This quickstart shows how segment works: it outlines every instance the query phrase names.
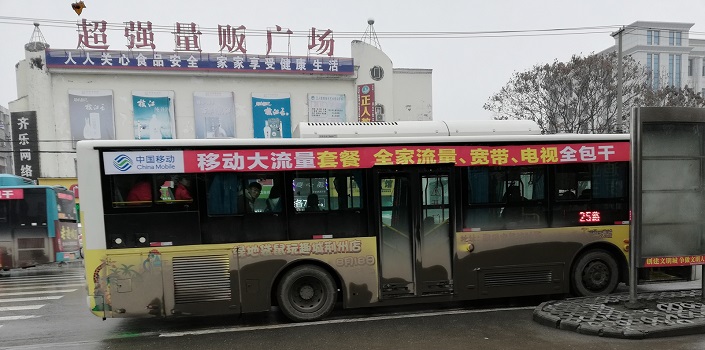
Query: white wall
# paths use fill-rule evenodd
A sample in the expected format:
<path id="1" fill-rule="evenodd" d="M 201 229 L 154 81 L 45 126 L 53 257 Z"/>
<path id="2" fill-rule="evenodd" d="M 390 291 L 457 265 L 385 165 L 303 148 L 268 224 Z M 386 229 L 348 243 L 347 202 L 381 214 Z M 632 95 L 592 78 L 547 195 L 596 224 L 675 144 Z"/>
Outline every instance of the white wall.
<path id="1" fill-rule="evenodd" d="M 291 107 L 292 127 L 299 122 L 308 121 L 307 93 L 315 93 L 346 94 L 346 115 L 351 122 L 356 119 L 356 92 L 353 78 L 332 78 L 320 79 L 306 78 L 242 77 L 230 75 L 222 76 L 205 75 L 201 76 L 192 74 L 174 75 L 153 74 L 147 75 L 119 74 L 106 75 L 70 73 L 72 74 L 54 74 L 52 81 L 53 88 L 52 97 L 55 102 L 55 117 L 57 121 L 69 121 L 68 89 L 91 90 L 113 90 L 116 139 L 134 139 L 133 130 L 132 90 L 163 90 L 174 91 L 175 96 L 174 101 L 177 138 L 195 138 L 193 93 L 200 91 L 215 91 L 234 92 L 235 104 L 235 119 L 236 137 L 241 138 L 253 138 L 252 104 L 251 97 L 252 93 L 289 93 L 291 97 Z M 62 129 L 60 137 L 70 139 L 70 129 L 67 123 Z"/>
<path id="2" fill-rule="evenodd" d="M 430 69 L 394 69 L 394 84 L 395 88 L 393 92 L 394 96 L 394 121 L 413 121 L 418 120 L 425 121 L 429 121 L 433 119 L 432 110 L 432 73 Z M 441 118 L 442 120 L 449 118 Z"/>
<path id="3" fill-rule="evenodd" d="M 17 71 L 17 80 L 19 99 L 10 103 L 10 111 L 15 112 L 32 110 L 37 111 L 41 174 L 41 178 L 56 178 L 75 177 L 75 151 L 72 147 L 70 125 L 68 90 L 112 90 L 116 139 L 133 139 L 133 114 L 132 91 L 174 91 L 176 138 L 195 138 L 193 93 L 202 91 L 233 92 L 235 99 L 235 118 L 236 138 L 252 138 L 254 134 L 251 99 L 252 93 L 289 93 L 291 97 L 291 113 L 292 129 L 300 122 L 308 121 L 308 93 L 341 94 L 346 95 L 346 118 L 348 122 L 357 122 L 357 85 L 375 83 L 376 103 L 384 104 L 386 121 L 413 120 L 432 120 L 431 69 L 394 69 L 390 58 L 378 48 L 360 41 L 353 41 L 351 45 L 356 72 L 349 76 L 328 76 L 298 75 L 276 76 L 253 73 L 245 74 L 228 74 L 224 73 L 97 70 L 79 70 L 67 68 L 37 69 L 30 68 L 30 58 L 43 56 L 44 52 L 27 53 L 27 58 L 19 63 Z M 369 70 L 375 66 L 381 66 L 386 73 L 382 80 L 373 80 Z"/>

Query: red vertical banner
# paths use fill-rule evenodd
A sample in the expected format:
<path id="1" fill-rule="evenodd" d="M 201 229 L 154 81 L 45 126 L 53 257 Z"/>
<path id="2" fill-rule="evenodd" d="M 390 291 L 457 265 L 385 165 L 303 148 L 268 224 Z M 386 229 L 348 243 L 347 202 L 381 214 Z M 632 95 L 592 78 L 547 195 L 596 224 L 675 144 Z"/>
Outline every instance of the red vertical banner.
<path id="1" fill-rule="evenodd" d="M 365 84 L 361 85 L 358 85 L 357 89 L 358 101 L 358 122 L 372 122 L 376 120 L 375 115 L 375 108 L 374 110 L 375 101 L 374 84 Z"/>

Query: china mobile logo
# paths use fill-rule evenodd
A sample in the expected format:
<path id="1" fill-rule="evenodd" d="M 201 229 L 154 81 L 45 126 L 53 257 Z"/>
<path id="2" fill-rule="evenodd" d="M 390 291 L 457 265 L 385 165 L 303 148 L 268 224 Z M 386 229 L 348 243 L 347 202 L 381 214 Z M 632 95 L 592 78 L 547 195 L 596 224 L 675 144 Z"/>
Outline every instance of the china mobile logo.
<path id="1" fill-rule="evenodd" d="M 113 164 L 115 168 L 123 172 L 129 170 L 132 166 L 132 162 L 131 158 L 126 155 L 122 154 L 120 155 L 119 155 L 114 159 Z"/>

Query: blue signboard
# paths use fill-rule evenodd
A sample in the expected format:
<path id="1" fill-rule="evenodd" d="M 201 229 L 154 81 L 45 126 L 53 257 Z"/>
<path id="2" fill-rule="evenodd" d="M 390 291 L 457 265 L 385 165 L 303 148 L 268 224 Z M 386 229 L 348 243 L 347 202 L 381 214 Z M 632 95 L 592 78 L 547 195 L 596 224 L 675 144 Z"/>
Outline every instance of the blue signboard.
<path id="1" fill-rule="evenodd" d="M 262 93 L 264 94 L 253 93 L 252 95 L 254 138 L 291 138 L 291 110 L 290 95 L 287 93 Z"/>
<path id="2" fill-rule="evenodd" d="M 61 50 L 54 49 L 46 51 L 47 68 L 106 69 L 134 70 L 179 71 L 206 71 L 244 73 L 262 72 L 267 73 L 333 75 L 352 75 L 354 71 L 353 58 L 292 56 L 225 55 L 218 53 L 177 52 L 104 51 L 74 50 Z"/>

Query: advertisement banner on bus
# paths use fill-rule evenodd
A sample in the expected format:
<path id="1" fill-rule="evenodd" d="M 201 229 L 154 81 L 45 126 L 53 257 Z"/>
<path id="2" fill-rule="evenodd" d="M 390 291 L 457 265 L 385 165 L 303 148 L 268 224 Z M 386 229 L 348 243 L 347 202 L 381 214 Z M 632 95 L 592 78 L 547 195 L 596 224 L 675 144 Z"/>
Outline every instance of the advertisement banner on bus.
<path id="1" fill-rule="evenodd" d="M 595 162 L 629 161 L 629 142 L 615 142 L 613 143 L 601 143 L 487 147 L 483 146 L 404 146 L 358 147 L 315 149 L 245 150 L 185 150 L 183 155 L 185 172 L 248 171 L 322 169 L 345 169 L 368 168 L 381 165 L 436 164 L 446 164 L 451 163 L 457 166 L 514 166 L 548 164 L 561 164 Z"/>
<path id="2" fill-rule="evenodd" d="M 516 166 L 531 165 L 629 161 L 629 142 L 613 142 L 606 143 L 565 144 L 491 147 L 485 146 L 393 146 L 299 149 L 257 150 L 210 150 L 105 152 L 103 158 L 105 174 L 120 174 L 189 173 L 235 171 L 249 172 L 273 170 L 360 169 L 383 165 L 440 164 L 454 164 L 458 166 Z"/>

